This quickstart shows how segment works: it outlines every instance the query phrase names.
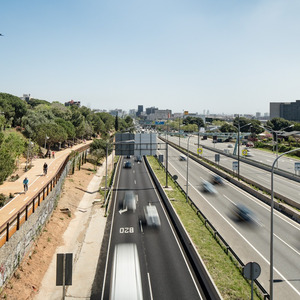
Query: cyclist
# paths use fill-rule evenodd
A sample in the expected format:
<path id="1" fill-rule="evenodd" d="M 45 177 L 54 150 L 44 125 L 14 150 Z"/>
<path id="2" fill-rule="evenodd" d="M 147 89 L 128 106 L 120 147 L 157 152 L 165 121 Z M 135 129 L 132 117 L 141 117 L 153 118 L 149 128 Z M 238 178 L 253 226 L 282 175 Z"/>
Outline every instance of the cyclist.
<path id="1" fill-rule="evenodd" d="M 45 162 L 43 166 L 43 171 L 44 175 L 47 175 L 47 171 L 48 167 L 47 163 Z"/>
<path id="2" fill-rule="evenodd" d="M 27 177 L 25 177 L 23 181 L 24 190 L 25 194 L 28 190 L 28 185 L 29 181 Z"/>

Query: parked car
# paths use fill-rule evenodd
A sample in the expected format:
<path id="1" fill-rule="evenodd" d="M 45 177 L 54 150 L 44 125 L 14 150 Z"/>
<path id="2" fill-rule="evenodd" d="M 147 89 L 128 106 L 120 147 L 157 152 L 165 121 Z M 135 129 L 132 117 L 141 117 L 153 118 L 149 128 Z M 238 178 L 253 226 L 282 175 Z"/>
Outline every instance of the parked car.
<path id="1" fill-rule="evenodd" d="M 124 165 L 124 168 L 131 168 L 132 166 L 130 161 L 126 161 Z"/>
<path id="2" fill-rule="evenodd" d="M 156 206 L 152 205 L 148 205 L 144 207 L 144 214 L 146 222 L 146 225 L 152 227 L 159 227 L 161 224 L 159 216 L 157 210 Z"/>

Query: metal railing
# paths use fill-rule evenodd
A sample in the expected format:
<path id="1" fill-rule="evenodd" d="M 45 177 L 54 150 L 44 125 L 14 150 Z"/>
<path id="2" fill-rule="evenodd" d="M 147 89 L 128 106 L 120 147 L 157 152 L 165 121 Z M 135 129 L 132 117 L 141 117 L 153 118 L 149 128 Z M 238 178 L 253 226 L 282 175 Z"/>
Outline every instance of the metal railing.
<path id="1" fill-rule="evenodd" d="M 242 269 L 245 265 L 243 262 L 230 246 L 217 230 L 215 228 L 213 225 L 204 214 L 197 206 L 193 200 L 188 196 L 188 202 L 192 208 L 196 213 L 198 217 L 200 217 L 204 224 L 207 229 L 209 230 L 216 240 L 224 250 L 227 255 L 231 255 L 238 263 Z M 256 278 L 254 282 L 261 293 L 264 299 L 269 299 L 269 295 L 268 293 L 259 282 Z M 186 193 L 184 190 L 176 180 L 174 180 L 173 176 L 168 172 L 169 177 L 175 185 L 186 198 Z M 158 162 L 162 168 L 166 171 L 165 167 L 162 163 Z"/>
<path id="2" fill-rule="evenodd" d="M 19 230 L 21 225 L 25 223 L 28 219 L 36 210 L 49 194 L 55 187 L 58 182 L 68 163 L 70 159 L 70 153 L 52 177 L 40 188 L 26 204 L 22 207 L 10 218 L 3 224 L 0 225 L 0 247 L 2 247 L 5 243 L 9 241 L 9 240 L 15 232 Z M 86 145 L 74 151 L 80 153 L 88 149 L 90 145 Z"/>

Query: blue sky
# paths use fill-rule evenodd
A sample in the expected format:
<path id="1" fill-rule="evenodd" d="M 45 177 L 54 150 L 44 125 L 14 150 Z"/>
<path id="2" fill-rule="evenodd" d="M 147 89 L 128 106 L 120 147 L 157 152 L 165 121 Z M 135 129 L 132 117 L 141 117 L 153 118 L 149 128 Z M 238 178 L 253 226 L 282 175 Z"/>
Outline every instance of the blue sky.
<path id="1" fill-rule="evenodd" d="M 0 2 L 0 31 L 4 36 L 0 38 L 0 91 L 19 96 L 29 92 L 34 98 L 63 102 L 73 99 L 93 109 L 135 109 L 141 104 L 144 108 L 153 106 L 178 112 L 186 111 L 202 113 L 207 110 L 211 113 L 240 114 L 269 112 L 269 102 L 290 102 L 300 98 L 299 74 L 300 66 L 300 17 L 300 0 L 253 0 L 249 1 L 231 0 L 154 0 L 150 1 L 138 0 L 12 0 Z"/>

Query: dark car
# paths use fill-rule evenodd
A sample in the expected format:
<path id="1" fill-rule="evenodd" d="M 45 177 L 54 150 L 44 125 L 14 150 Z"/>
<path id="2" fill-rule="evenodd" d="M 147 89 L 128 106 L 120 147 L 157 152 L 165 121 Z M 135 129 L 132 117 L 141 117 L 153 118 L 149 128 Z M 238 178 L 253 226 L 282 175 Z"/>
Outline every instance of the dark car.
<path id="1" fill-rule="evenodd" d="M 130 161 L 126 161 L 124 167 L 125 168 L 131 168 L 132 166 Z"/>
<path id="2" fill-rule="evenodd" d="M 233 213 L 236 219 L 240 221 L 252 223 L 259 223 L 257 220 L 257 219 L 253 212 L 247 207 L 243 204 L 239 204 L 234 204 L 233 207 Z"/>
<path id="3" fill-rule="evenodd" d="M 136 157 L 136 162 L 142 162 L 142 156 L 138 155 Z"/>
<path id="4" fill-rule="evenodd" d="M 223 185 L 223 180 L 221 176 L 217 175 L 213 175 L 211 181 L 213 184 L 222 185 Z"/>

